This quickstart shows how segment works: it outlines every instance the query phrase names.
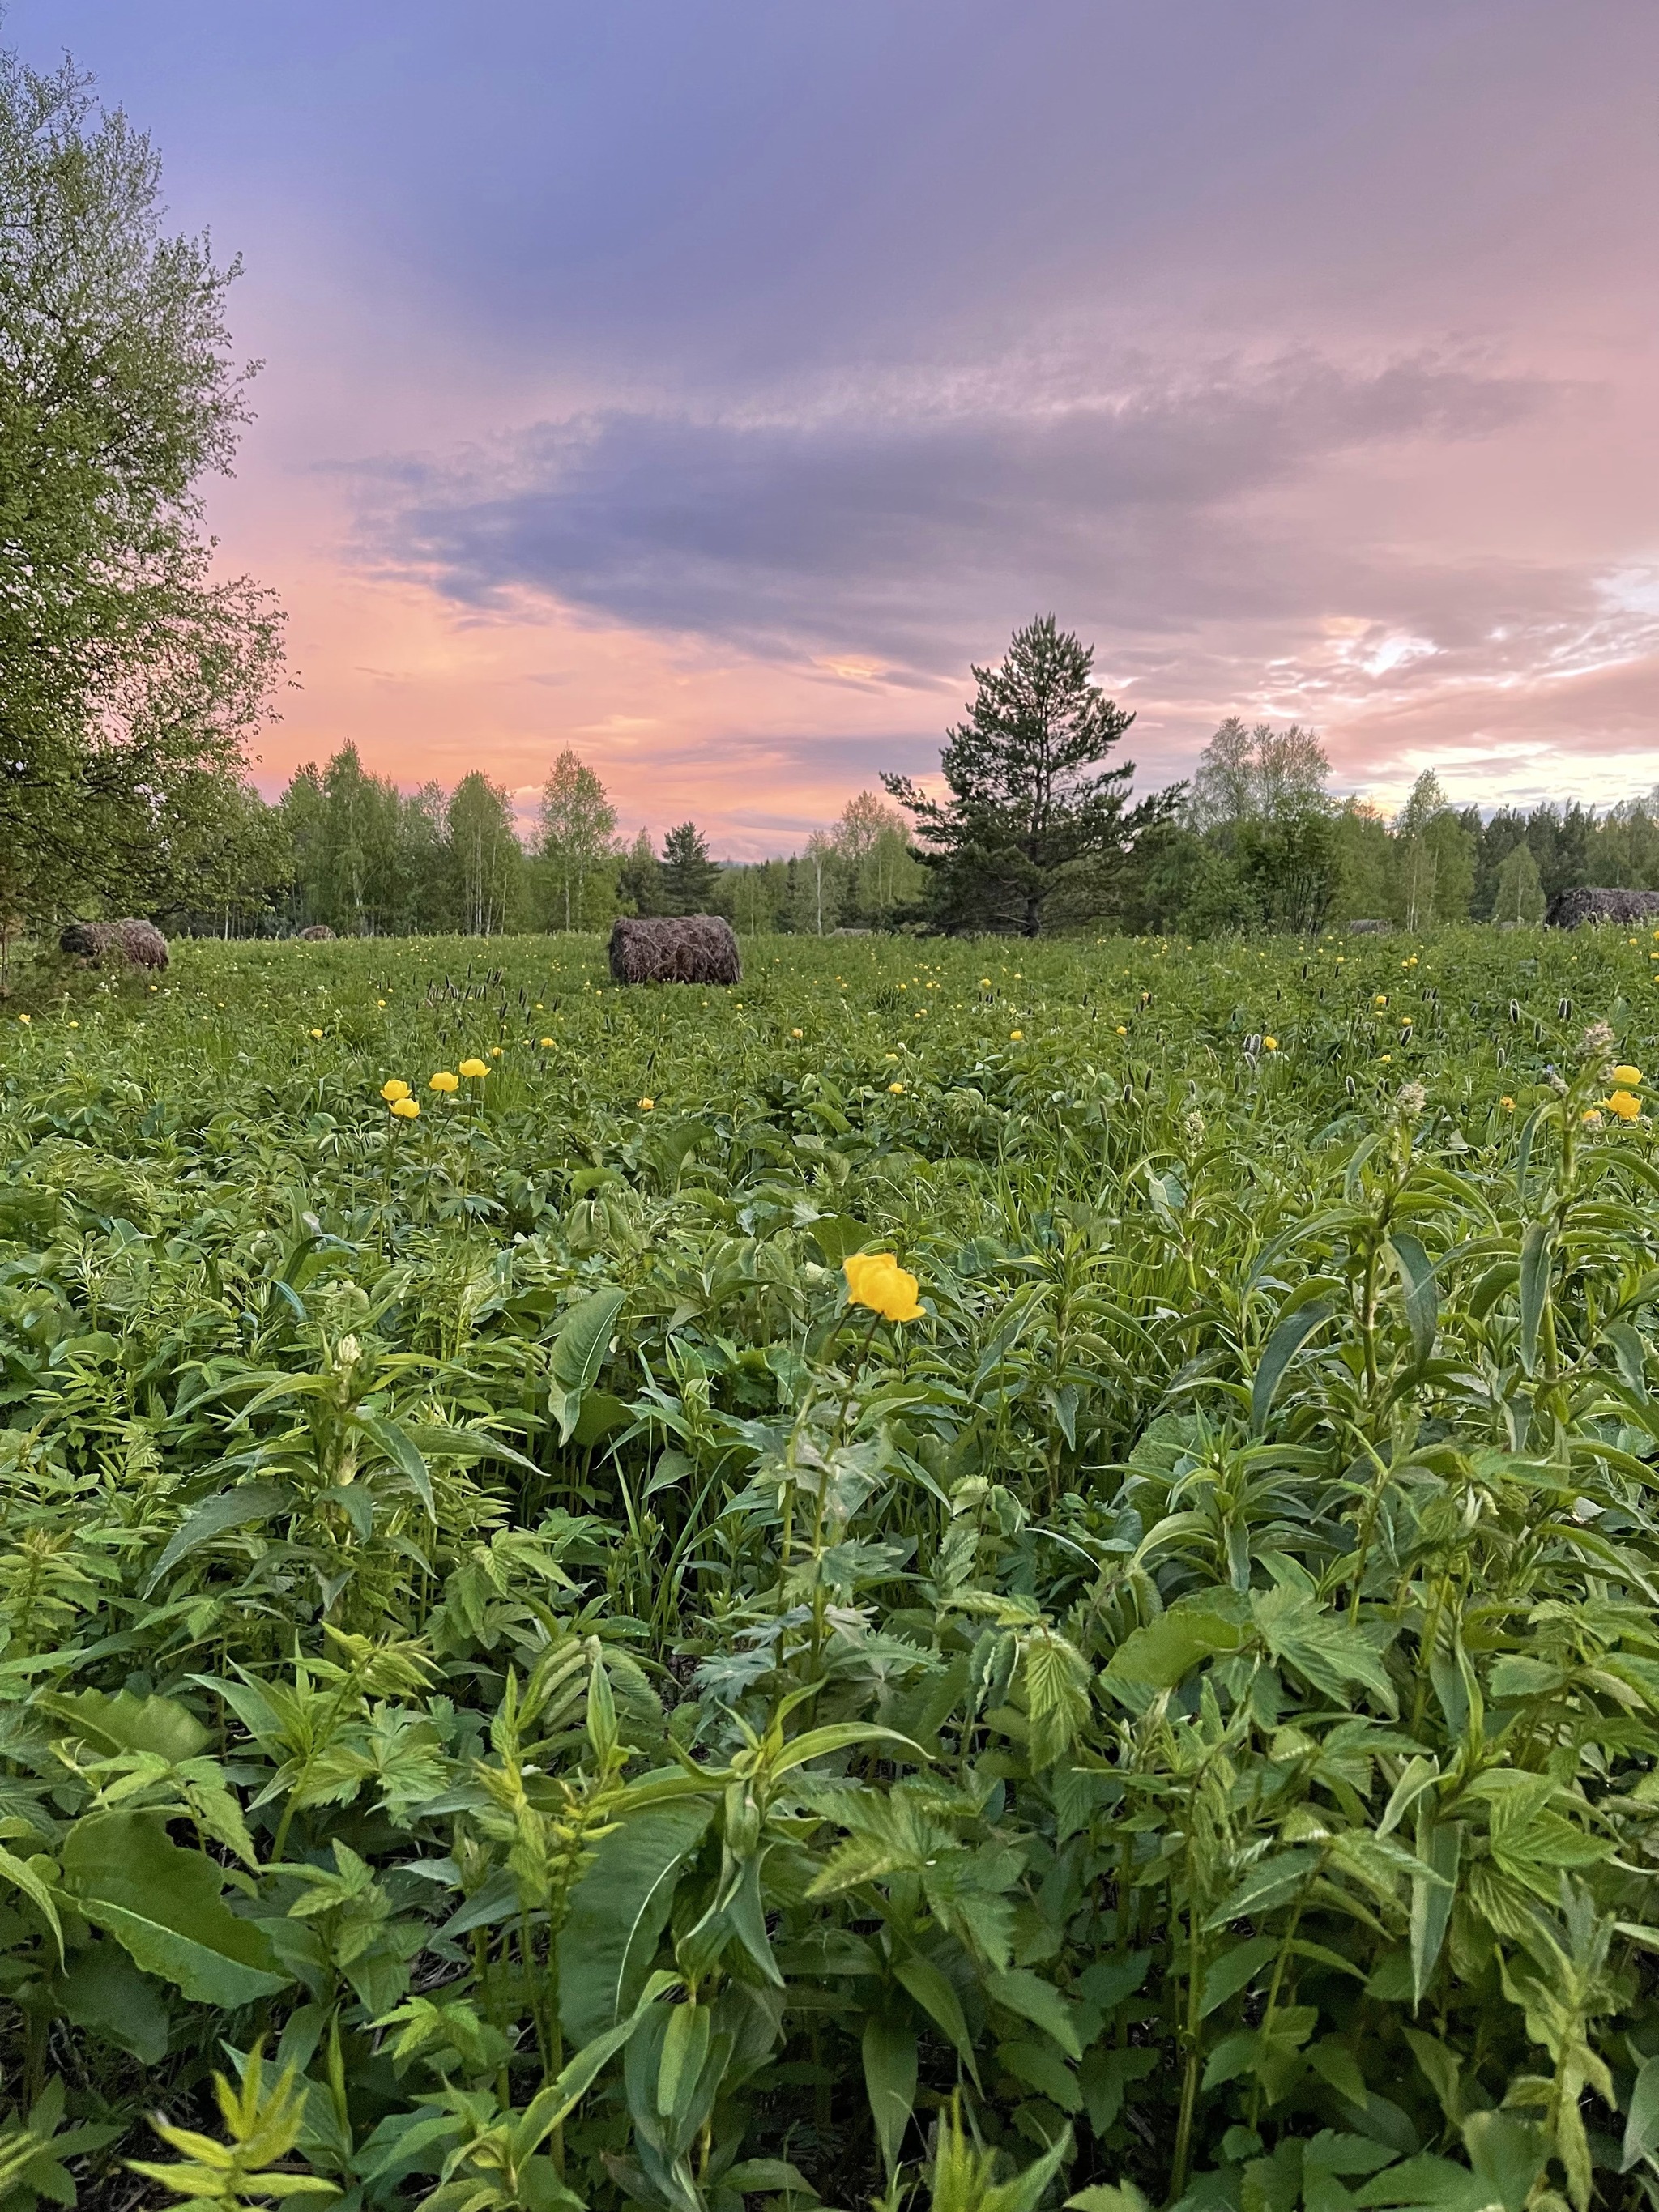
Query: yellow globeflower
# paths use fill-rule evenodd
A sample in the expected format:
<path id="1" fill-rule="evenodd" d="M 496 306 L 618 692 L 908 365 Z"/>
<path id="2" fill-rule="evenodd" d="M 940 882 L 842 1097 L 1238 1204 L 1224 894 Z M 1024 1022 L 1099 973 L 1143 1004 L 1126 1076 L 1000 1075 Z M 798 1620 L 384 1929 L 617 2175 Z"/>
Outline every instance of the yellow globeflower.
<path id="1" fill-rule="evenodd" d="M 391 1111 L 397 1117 L 408 1121 L 418 1118 L 421 1110 L 417 1101 L 405 1095 L 391 1102 Z"/>
<path id="2" fill-rule="evenodd" d="M 539 1039 L 540 1047 L 544 1048 L 551 1048 L 556 1041 L 550 1036 L 544 1036 Z"/>
<path id="3" fill-rule="evenodd" d="M 459 1075 L 471 1079 L 482 1079 L 488 1075 L 489 1070 L 484 1060 L 474 1057 L 459 1062 Z"/>
<path id="4" fill-rule="evenodd" d="M 405 1100 L 410 1096 L 410 1086 L 402 1079 L 394 1078 L 387 1080 L 381 1087 L 380 1095 L 387 1103 L 394 1105 L 400 1101 Z"/>
<path id="5" fill-rule="evenodd" d="M 1271 1035 L 1264 1035 L 1262 1041 L 1263 1050 L 1269 1053 L 1276 1052 L 1279 1048 L 1277 1038 Z"/>
<path id="6" fill-rule="evenodd" d="M 863 1306 L 891 1322 L 904 1322 L 923 1317 L 923 1310 L 917 1299 L 918 1279 L 898 1267 L 895 1253 L 848 1255 L 842 1265 L 850 1303 Z"/>
<path id="7" fill-rule="evenodd" d="M 321 1028 L 312 1028 L 309 1032 L 310 1036 L 314 1040 L 321 1040 L 325 1033 Z"/>
<path id="8" fill-rule="evenodd" d="M 1607 1109 L 1622 1121 L 1630 1121 L 1638 1119 L 1641 1110 L 1640 1101 L 1626 1089 L 1616 1089 L 1603 1103 Z"/>
<path id="9" fill-rule="evenodd" d="M 490 1048 L 490 1057 L 494 1058 L 502 1056 L 502 1048 L 498 1046 Z"/>
<path id="10" fill-rule="evenodd" d="M 901 1082 L 896 1081 L 890 1084 L 887 1087 L 890 1093 L 895 1095 L 901 1095 L 904 1092 L 905 1085 Z"/>
<path id="11" fill-rule="evenodd" d="M 1010 1041 L 1017 1042 L 1024 1040 L 1024 1031 L 1020 1029 L 1015 1029 L 1010 1032 Z"/>
<path id="12" fill-rule="evenodd" d="M 1375 995 L 1374 1005 L 1379 1008 L 1385 1008 L 1389 1003 L 1387 994 L 1379 994 Z"/>
<path id="13" fill-rule="evenodd" d="M 1380 1055 L 1380 1064 L 1388 1066 L 1391 1061 L 1392 1056 L 1391 1053 L 1384 1053 Z"/>
<path id="14" fill-rule="evenodd" d="M 1639 1068 L 1628 1065 L 1621 1065 L 1614 1067 L 1612 1073 L 1612 1079 L 1618 1085 L 1626 1086 L 1640 1084 L 1644 1079 Z"/>
<path id="15" fill-rule="evenodd" d="M 1126 1024 L 1117 1024 L 1116 1029 L 1116 1034 L 1120 1036 L 1127 1036 L 1127 1032 Z"/>
<path id="16" fill-rule="evenodd" d="M 1516 1102 L 1512 1097 L 1505 1096 L 1499 1102 L 1501 1109 L 1505 1111 L 1511 1112 L 1515 1110 Z"/>
<path id="17" fill-rule="evenodd" d="M 790 1034 L 793 1039 L 800 1040 L 804 1038 L 804 1030 L 799 1027 L 792 1028 Z"/>
<path id="18" fill-rule="evenodd" d="M 434 1073 L 429 1079 L 429 1089 L 445 1094 L 455 1092 L 459 1086 L 459 1077 L 454 1073 L 447 1070 Z"/>
<path id="19" fill-rule="evenodd" d="M 649 1096 L 640 1098 L 639 1105 L 640 1110 L 647 1111 L 654 1110 L 654 1099 Z"/>

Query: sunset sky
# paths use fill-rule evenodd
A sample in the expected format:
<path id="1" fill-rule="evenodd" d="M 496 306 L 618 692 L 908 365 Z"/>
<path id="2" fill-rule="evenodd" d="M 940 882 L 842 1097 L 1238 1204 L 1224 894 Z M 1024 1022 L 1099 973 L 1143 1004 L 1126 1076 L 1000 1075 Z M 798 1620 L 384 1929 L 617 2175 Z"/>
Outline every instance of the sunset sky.
<path id="1" fill-rule="evenodd" d="M 982 662 L 1039 611 L 1093 640 L 1102 680 L 1139 717 L 1128 743 L 1141 789 L 1180 777 L 1223 714 L 1314 723 L 1346 788 L 1394 804 L 1425 764 L 1456 799 L 1621 798 L 1659 781 L 1659 11 L 1651 0 L 11 0 L 0 36 L 42 68 L 69 50 L 157 141 L 173 220 L 245 259 L 232 310 L 238 345 L 264 361 L 238 474 L 210 502 L 227 563 L 276 586 L 289 609 L 291 690 L 259 750 L 263 787 L 354 737 L 369 764 L 407 784 L 483 767 L 528 804 L 556 751 L 570 744 L 601 771 L 630 829 L 694 817 L 731 856 L 789 850 L 883 768 L 926 772 Z"/>

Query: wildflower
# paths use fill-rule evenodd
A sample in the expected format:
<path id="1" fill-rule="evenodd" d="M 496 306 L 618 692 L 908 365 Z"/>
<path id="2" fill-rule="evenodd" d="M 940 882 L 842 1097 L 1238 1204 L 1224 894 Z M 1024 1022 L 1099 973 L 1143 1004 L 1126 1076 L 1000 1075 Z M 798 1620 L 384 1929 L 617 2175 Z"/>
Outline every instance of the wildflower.
<path id="1" fill-rule="evenodd" d="M 1583 1112 L 1582 1120 L 1586 1127 L 1592 1129 L 1600 1129 L 1603 1125 L 1603 1115 L 1598 1109 L 1588 1109 Z"/>
<path id="2" fill-rule="evenodd" d="M 1374 1004 L 1378 1008 L 1386 1008 L 1389 1002 L 1387 994 L 1378 994 L 1375 995 Z"/>
<path id="3" fill-rule="evenodd" d="M 71 1019 L 68 1024 L 68 1027 L 72 1030 L 78 1030 L 80 1024 L 78 1020 Z"/>
<path id="4" fill-rule="evenodd" d="M 895 1062 L 899 1059 L 899 1054 L 895 1052 L 889 1052 L 884 1054 L 884 1058 L 887 1061 Z"/>
<path id="5" fill-rule="evenodd" d="M 556 1041 L 550 1036 L 544 1036 L 539 1039 L 539 1043 L 542 1048 L 551 1048 Z"/>
<path id="6" fill-rule="evenodd" d="M 459 1063 L 459 1075 L 471 1079 L 483 1079 L 488 1075 L 489 1070 L 484 1061 L 473 1056 Z"/>
<path id="7" fill-rule="evenodd" d="M 383 998 L 380 998 L 376 1000 L 377 1007 L 380 1009 L 385 1009 L 388 1002 Z"/>
<path id="8" fill-rule="evenodd" d="M 1401 1026 L 1405 1029 L 1410 1029 L 1413 1024 L 1413 1018 L 1407 1014 L 1401 1017 Z"/>
<path id="9" fill-rule="evenodd" d="M 490 1058 L 502 1057 L 502 1048 L 498 1046 L 490 1048 Z"/>
<path id="10" fill-rule="evenodd" d="M 1423 1112 L 1426 1104 L 1426 1091 L 1421 1083 L 1412 1082 L 1402 1085 L 1397 1095 L 1397 1105 L 1401 1115 L 1413 1119 Z"/>
<path id="11" fill-rule="evenodd" d="M 18 1019 L 22 1025 L 32 1025 L 32 1017 L 27 1013 L 19 1014 Z"/>
<path id="12" fill-rule="evenodd" d="M 791 1029 L 790 1035 L 794 1040 L 800 1040 L 804 1038 L 804 1030 L 799 1027 Z"/>
<path id="13" fill-rule="evenodd" d="M 319 1040 L 323 1038 L 325 1033 L 321 1028 L 313 1028 L 309 1032 L 310 1036 L 314 1040 Z"/>
<path id="14" fill-rule="evenodd" d="M 1126 1025 L 1121 1024 L 1116 1026 L 1116 1034 L 1120 1036 L 1127 1036 L 1127 1032 Z"/>
<path id="15" fill-rule="evenodd" d="M 1639 1118 L 1641 1110 L 1640 1101 L 1627 1090 L 1619 1087 L 1603 1103 L 1606 1108 L 1623 1121 L 1632 1121 Z"/>
<path id="16" fill-rule="evenodd" d="M 654 1109 L 654 1098 L 648 1096 L 641 1097 L 638 1103 L 640 1109 L 643 1111 L 650 1111 Z"/>
<path id="17" fill-rule="evenodd" d="M 890 1094 L 896 1095 L 902 1095 L 906 1087 L 902 1082 L 894 1081 L 887 1086 Z"/>
<path id="18" fill-rule="evenodd" d="M 410 1121 L 419 1117 L 421 1109 L 418 1102 L 412 1097 L 405 1096 L 391 1101 L 391 1111 L 395 1116 Z"/>
<path id="19" fill-rule="evenodd" d="M 982 989 L 988 989 L 992 988 L 992 979 L 988 976 L 984 976 L 980 979 L 979 988 Z M 1659 932 L 1655 933 L 1659 936 Z"/>
<path id="20" fill-rule="evenodd" d="M 1599 1021 L 1586 1028 L 1579 1041 L 1580 1054 L 1586 1059 L 1595 1058 L 1610 1052 L 1613 1042 L 1613 1034 L 1610 1025 L 1604 1021 Z"/>
<path id="21" fill-rule="evenodd" d="M 1010 1032 L 1010 1041 L 1016 1042 L 1024 1041 L 1024 1031 L 1020 1029 L 1015 1029 Z"/>
<path id="22" fill-rule="evenodd" d="M 1262 1049 L 1269 1053 L 1276 1052 L 1279 1048 L 1278 1042 L 1275 1036 L 1265 1034 L 1262 1040 Z"/>
<path id="23" fill-rule="evenodd" d="M 1618 1085 L 1627 1086 L 1639 1084 L 1644 1080 L 1640 1068 L 1626 1064 L 1615 1066 L 1612 1072 L 1612 1080 Z"/>
<path id="24" fill-rule="evenodd" d="M 1501 1109 L 1507 1112 L 1513 1112 L 1516 1109 L 1516 1102 L 1512 1097 L 1505 1096 L 1501 1098 L 1499 1103 Z"/>
<path id="25" fill-rule="evenodd" d="M 387 1080 L 381 1087 L 380 1095 L 388 1104 L 392 1105 L 407 1099 L 410 1094 L 410 1086 L 402 1079 L 393 1078 Z"/>
<path id="26" fill-rule="evenodd" d="M 898 1267 L 895 1253 L 849 1255 L 842 1265 L 850 1303 L 865 1307 L 890 1322 L 905 1322 L 924 1317 L 917 1297 L 918 1279 Z"/>
<path id="27" fill-rule="evenodd" d="M 1383 1053 L 1380 1057 L 1380 1064 L 1385 1066 L 1391 1063 L 1392 1054 L 1389 1053 Z"/>
<path id="28" fill-rule="evenodd" d="M 454 1073 L 447 1070 L 434 1073 L 429 1079 L 428 1087 L 433 1091 L 447 1094 L 454 1092 L 459 1088 L 459 1077 Z"/>

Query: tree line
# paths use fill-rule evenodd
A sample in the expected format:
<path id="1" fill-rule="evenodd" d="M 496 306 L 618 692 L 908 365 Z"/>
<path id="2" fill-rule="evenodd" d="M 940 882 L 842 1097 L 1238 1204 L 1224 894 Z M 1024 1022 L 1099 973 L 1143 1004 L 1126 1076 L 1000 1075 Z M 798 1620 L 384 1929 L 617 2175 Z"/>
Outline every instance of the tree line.
<path id="1" fill-rule="evenodd" d="M 352 933 L 603 927 L 613 914 L 719 910 L 745 931 L 909 927 L 951 931 L 1309 929 L 1366 915 L 1418 926 L 1465 918 L 1534 921 L 1555 891 L 1586 882 L 1659 889 L 1659 799 L 1610 808 L 1454 809 L 1426 771 L 1392 822 L 1363 799 L 1330 796 L 1328 762 L 1312 732 L 1224 720 L 1188 782 L 1133 799 L 1133 764 L 1115 756 L 1133 720 L 1094 680 L 1091 650 L 1048 615 L 1017 631 L 1000 664 L 974 669 L 975 698 L 945 741 L 937 786 L 891 775 L 787 860 L 722 866 L 692 822 L 625 843 L 599 775 L 568 750 L 550 772 L 533 830 L 521 836 L 508 793 L 483 773 L 406 793 L 367 770 L 352 744 L 300 771 L 272 805 L 249 781 L 247 746 L 274 714 L 283 669 L 281 608 L 257 582 L 216 574 L 201 485 L 231 465 L 254 368 L 234 358 L 224 307 L 237 268 L 165 228 L 155 151 L 118 110 L 102 110 L 70 64 L 44 76 L 0 50 L 0 958 L 15 936 L 76 913 L 145 912 L 181 927 L 244 933 L 323 924 Z"/>

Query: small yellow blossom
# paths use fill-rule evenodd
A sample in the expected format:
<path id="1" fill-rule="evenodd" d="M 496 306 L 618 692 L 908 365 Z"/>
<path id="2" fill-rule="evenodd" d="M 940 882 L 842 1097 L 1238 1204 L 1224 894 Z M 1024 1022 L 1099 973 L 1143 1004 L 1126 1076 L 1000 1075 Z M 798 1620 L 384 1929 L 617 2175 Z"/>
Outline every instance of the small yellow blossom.
<path id="1" fill-rule="evenodd" d="M 982 989 L 988 989 L 992 988 L 992 979 L 988 976 L 981 976 L 979 986 Z"/>
<path id="2" fill-rule="evenodd" d="M 384 998 L 380 998 L 376 1000 L 377 1007 L 382 1009 L 386 1008 L 387 1002 Z"/>
<path id="3" fill-rule="evenodd" d="M 1263 1050 L 1271 1053 L 1276 1052 L 1279 1048 L 1277 1038 L 1271 1035 L 1264 1035 L 1262 1041 Z"/>
<path id="4" fill-rule="evenodd" d="M 638 1103 L 641 1110 L 648 1111 L 653 1110 L 654 1105 L 654 1098 L 647 1096 L 641 1098 Z"/>
<path id="5" fill-rule="evenodd" d="M 1388 1066 L 1391 1061 L 1392 1056 L 1391 1053 L 1383 1053 L 1380 1057 L 1380 1064 Z"/>
<path id="6" fill-rule="evenodd" d="M 22 1013 L 18 1016 L 19 1023 L 25 1026 L 32 1024 L 32 1017 L 27 1013 Z"/>
<path id="7" fill-rule="evenodd" d="M 540 1047 L 544 1048 L 551 1048 L 556 1041 L 550 1036 L 544 1036 L 539 1039 Z"/>
<path id="8" fill-rule="evenodd" d="M 850 1303 L 865 1307 L 891 1322 L 904 1322 L 923 1317 L 923 1310 L 917 1298 L 918 1285 L 916 1277 L 898 1267 L 895 1253 L 849 1255 L 842 1265 Z"/>
<path id="9" fill-rule="evenodd" d="M 321 1028 L 313 1028 L 308 1033 L 313 1040 L 320 1040 L 325 1033 Z"/>
<path id="10" fill-rule="evenodd" d="M 1378 1008 L 1386 1008 L 1389 1002 L 1387 994 L 1378 994 L 1375 995 L 1374 1004 Z"/>
<path id="11" fill-rule="evenodd" d="M 1640 1068 L 1626 1064 L 1615 1066 L 1612 1072 L 1612 1079 L 1615 1084 L 1625 1086 L 1641 1084 L 1644 1079 Z"/>
<path id="12" fill-rule="evenodd" d="M 790 1035 L 794 1040 L 800 1040 L 804 1038 L 804 1030 L 799 1027 L 791 1029 Z"/>
<path id="13" fill-rule="evenodd" d="M 1024 1040 L 1024 1031 L 1020 1029 L 1015 1029 L 1010 1032 L 1010 1041 L 1018 1042 Z"/>
<path id="14" fill-rule="evenodd" d="M 78 1030 L 80 1024 L 78 1020 L 71 1019 L 68 1024 L 68 1027 L 72 1030 Z"/>
<path id="15" fill-rule="evenodd" d="M 498 1046 L 490 1048 L 490 1058 L 502 1057 L 502 1048 Z"/>
<path id="16" fill-rule="evenodd" d="M 393 1078 L 387 1080 L 381 1087 L 380 1095 L 388 1104 L 395 1104 L 408 1098 L 410 1094 L 410 1086 L 402 1079 Z"/>
<path id="17" fill-rule="evenodd" d="M 906 1087 L 902 1082 L 895 1081 L 887 1085 L 889 1092 L 894 1095 L 902 1095 Z"/>
<path id="18" fill-rule="evenodd" d="M 1402 1027 L 1408 1029 L 1413 1025 L 1413 1018 L 1407 1014 L 1400 1017 Z"/>
<path id="19" fill-rule="evenodd" d="M 474 1079 L 484 1078 L 489 1073 L 484 1060 L 473 1057 L 460 1062 L 459 1072 L 461 1076 Z"/>
<path id="20" fill-rule="evenodd" d="M 410 1097 L 404 1097 L 391 1102 L 391 1111 L 395 1116 L 410 1121 L 419 1117 L 421 1109 L 418 1102 Z"/>
<path id="21" fill-rule="evenodd" d="M 459 1077 L 454 1073 L 447 1070 L 434 1073 L 429 1079 L 429 1089 L 445 1094 L 455 1092 L 459 1086 Z"/>
<path id="22" fill-rule="evenodd" d="M 1597 1129 L 1603 1126 L 1603 1115 L 1598 1109 L 1588 1109 L 1583 1112 L 1582 1119 L 1584 1125 L 1591 1129 Z"/>
<path id="23" fill-rule="evenodd" d="M 1629 1091 L 1620 1088 L 1616 1090 L 1603 1102 L 1606 1108 L 1623 1121 L 1632 1121 L 1639 1118 L 1641 1109 L 1640 1101 Z"/>
<path id="24" fill-rule="evenodd" d="M 1501 1109 L 1507 1112 L 1514 1112 L 1516 1106 L 1516 1102 L 1512 1097 L 1505 1096 L 1499 1102 Z"/>

